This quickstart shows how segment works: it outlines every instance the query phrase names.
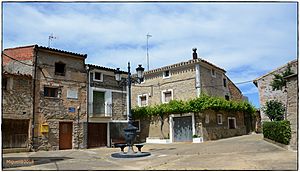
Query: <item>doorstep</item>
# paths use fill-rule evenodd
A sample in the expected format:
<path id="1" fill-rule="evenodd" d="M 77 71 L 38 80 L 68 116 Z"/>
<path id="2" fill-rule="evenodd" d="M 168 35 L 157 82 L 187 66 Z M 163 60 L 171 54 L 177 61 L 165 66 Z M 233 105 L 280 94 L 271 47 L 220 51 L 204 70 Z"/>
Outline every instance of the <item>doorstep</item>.
<path id="1" fill-rule="evenodd" d="M 4 148 L 6 149 L 2 149 L 2 153 L 4 154 L 9 153 L 15 153 L 26 152 L 30 152 L 30 149 L 28 148 Z"/>

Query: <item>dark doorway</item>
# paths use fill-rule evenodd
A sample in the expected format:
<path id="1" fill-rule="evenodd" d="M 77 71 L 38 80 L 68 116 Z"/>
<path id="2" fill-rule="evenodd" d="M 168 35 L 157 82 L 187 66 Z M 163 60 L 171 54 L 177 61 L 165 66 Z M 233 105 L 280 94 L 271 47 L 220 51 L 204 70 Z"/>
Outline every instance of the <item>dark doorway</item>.
<path id="1" fill-rule="evenodd" d="M 105 123 L 89 123 L 88 126 L 88 148 L 100 147 L 107 146 L 107 124 Z"/>
<path id="2" fill-rule="evenodd" d="M 59 125 L 59 148 L 60 150 L 67 149 L 72 149 L 72 127 L 73 123 L 71 122 L 60 122 Z"/>

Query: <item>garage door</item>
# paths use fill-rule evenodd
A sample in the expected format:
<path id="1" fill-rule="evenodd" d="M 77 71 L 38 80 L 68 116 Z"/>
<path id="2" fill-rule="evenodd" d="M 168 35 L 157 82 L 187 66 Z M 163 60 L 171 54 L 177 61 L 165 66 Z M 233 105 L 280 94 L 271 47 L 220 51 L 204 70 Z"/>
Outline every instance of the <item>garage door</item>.
<path id="1" fill-rule="evenodd" d="M 105 123 L 89 123 L 88 126 L 88 146 L 89 148 L 98 147 L 107 146 L 107 124 Z"/>
<path id="2" fill-rule="evenodd" d="M 191 116 L 188 116 L 184 117 L 175 117 L 173 118 L 174 124 L 173 129 L 174 127 L 174 141 L 177 142 L 188 142 L 192 141 L 192 118 Z"/>
<path id="3" fill-rule="evenodd" d="M 29 120 L 22 120 L 8 119 L 3 119 L 2 128 L 3 149 L 4 148 L 25 148 L 29 145 L 27 144 L 28 138 Z"/>

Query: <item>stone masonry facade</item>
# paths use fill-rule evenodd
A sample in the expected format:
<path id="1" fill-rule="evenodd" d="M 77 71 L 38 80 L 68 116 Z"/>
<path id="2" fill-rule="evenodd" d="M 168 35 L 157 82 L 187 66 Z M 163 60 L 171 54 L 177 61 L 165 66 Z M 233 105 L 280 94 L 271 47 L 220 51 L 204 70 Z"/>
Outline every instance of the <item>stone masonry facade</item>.
<path id="1" fill-rule="evenodd" d="M 144 76 L 144 80 L 141 84 L 137 84 L 132 87 L 132 103 L 133 107 L 137 106 L 152 105 L 164 103 L 164 97 L 163 93 L 166 91 L 171 92 L 171 99 L 176 100 L 182 100 L 187 101 L 198 97 L 202 93 L 212 96 L 226 98 L 232 100 L 241 101 L 243 100 L 243 96 L 241 92 L 225 74 L 226 71 L 200 58 L 194 58 L 198 56 L 194 51 L 192 60 L 163 67 L 145 72 Z M 224 123 L 220 126 L 213 122 L 209 124 L 204 123 L 206 115 L 209 115 L 212 121 L 216 120 L 216 113 L 211 111 L 207 111 L 204 113 L 194 114 L 195 121 L 193 124 L 196 130 L 194 134 L 201 136 L 206 140 L 210 140 L 239 135 L 246 134 L 246 129 L 244 121 L 244 114 L 240 113 L 234 114 L 230 114 L 223 112 Z M 170 135 L 170 131 L 174 130 L 170 123 L 169 119 L 165 119 L 162 129 L 164 136 L 161 133 L 161 122 L 159 118 L 151 119 L 140 119 L 142 131 L 140 131 L 139 136 L 140 141 L 145 141 L 147 137 L 150 138 L 159 138 L 166 137 L 163 139 L 169 139 Z M 237 128 L 235 129 L 228 129 L 228 124 L 227 117 L 231 116 L 235 117 Z M 142 96 L 144 100 L 140 100 Z M 144 101 L 142 105 L 141 101 Z"/>
<path id="2" fill-rule="evenodd" d="M 246 127 L 244 121 L 244 114 L 241 112 L 233 112 L 231 113 L 223 111 L 218 111 L 218 112 L 211 110 L 207 110 L 201 113 L 195 113 L 194 116 L 195 121 L 193 125 L 195 126 L 195 135 L 203 137 L 204 141 L 213 140 L 230 137 L 243 135 L 247 134 L 246 131 Z M 137 138 L 139 142 L 145 142 L 147 138 L 158 138 L 162 139 L 161 129 L 161 121 L 157 118 L 150 119 L 148 118 L 140 119 L 142 131 L 138 133 L 139 137 Z M 170 118 L 164 119 L 164 124 L 162 130 L 165 136 L 164 140 L 165 139 L 170 139 L 170 125 Z M 229 129 L 228 122 L 228 117 L 232 117 L 235 118 L 236 125 L 236 129 Z M 217 123 L 217 115 L 222 115 L 222 124 Z M 210 117 L 207 123 L 207 115 Z M 174 128 L 172 129 L 174 133 Z"/>
<path id="3" fill-rule="evenodd" d="M 68 122 L 72 124 L 71 148 L 79 147 L 83 149 L 85 142 L 83 139 L 84 131 L 82 123 L 86 121 L 87 112 L 86 111 L 86 74 L 84 61 L 87 56 L 55 49 L 33 45 L 31 46 L 20 47 L 5 49 L 3 52 L 3 68 L 8 72 L 28 75 L 31 77 L 30 82 L 30 90 L 35 93 L 30 95 L 31 101 L 27 106 L 32 108 L 30 120 L 31 118 L 30 124 L 34 124 L 34 132 L 30 132 L 30 140 L 34 142 L 30 146 L 37 150 L 55 150 L 59 149 L 59 141 L 63 138 L 59 138 L 59 126 L 60 122 Z M 48 128 L 48 132 L 42 132 L 42 124 Z M 60 70 L 64 74 L 57 74 L 55 70 Z M 60 63 L 60 69 L 57 69 L 57 63 Z M 24 86 L 21 91 L 27 91 Z M 23 104 L 19 102 L 18 105 Z"/>
<path id="4" fill-rule="evenodd" d="M 89 108 L 89 122 L 95 125 L 106 125 L 108 133 L 98 134 L 103 136 L 94 142 L 101 142 L 98 140 L 104 140 L 106 146 L 110 146 L 114 140 L 119 140 L 123 139 L 124 135 L 123 131 L 127 124 L 127 117 L 128 113 L 127 104 L 127 90 L 125 85 L 122 85 L 116 81 L 114 71 L 115 73 L 115 69 L 108 68 L 100 66 L 88 64 L 87 66 L 89 69 L 89 102 L 88 100 Z M 103 101 L 101 107 L 101 102 L 94 102 L 95 100 L 94 96 L 95 92 L 101 92 Z M 100 111 L 94 112 L 92 111 L 98 109 L 105 108 L 105 112 L 100 110 L 102 114 L 96 114 Z M 127 75 L 127 73 L 122 71 L 122 76 L 124 79 Z"/>
<path id="5" fill-rule="evenodd" d="M 259 98 L 260 106 L 261 107 L 265 106 L 266 101 L 275 100 L 281 101 L 285 106 L 287 102 L 287 94 L 284 88 L 281 90 L 277 90 L 273 91 L 272 88 L 272 86 L 270 85 L 273 80 L 274 77 L 273 74 L 280 74 L 286 70 L 288 65 L 289 64 L 291 67 L 291 71 L 294 73 L 298 73 L 298 61 L 296 60 L 294 60 L 284 65 L 260 77 L 254 80 L 253 83 L 257 86 L 259 94 Z M 264 114 L 262 110 L 260 111 L 261 115 L 261 120 L 264 121 L 269 121 L 269 118 Z"/>
<path id="6" fill-rule="evenodd" d="M 152 70 L 145 72 L 144 80 L 141 84 L 137 84 L 132 87 L 132 103 L 133 107 L 138 106 L 138 100 L 140 95 L 146 95 L 147 97 L 148 105 L 158 104 L 162 103 L 162 92 L 170 90 L 172 91 L 172 95 L 174 100 L 188 100 L 198 97 L 198 92 L 196 86 L 197 79 L 196 72 L 196 65 L 200 64 L 200 79 L 201 85 L 199 90 L 203 93 L 212 96 L 221 97 L 223 98 L 227 95 L 231 99 L 239 100 L 242 95 L 240 91 L 236 87 L 232 87 L 233 83 L 229 86 L 227 78 L 224 70 L 213 65 L 201 59 L 194 59 L 188 61 Z M 169 71 L 169 77 L 163 77 L 165 71 Z M 223 79 L 226 79 L 226 88 L 223 83 Z M 216 71 L 215 72 L 215 76 L 212 75 L 212 70 Z M 235 93 L 231 95 L 231 90 Z"/>
<path id="7" fill-rule="evenodd" d="M 298 87 L 298 75 L 296 74 L 292 74 L 294 75 L 289 76 L 286 78 L 287 82 L 287 98 L 288 96 L 287 105 L 287 120 L 289 120 L 291 125 L 291 129 L 292 135 L 290 142 L 290 145 L 292 149 L 297 150 L 298 141 L 298 106 L 299 108 L 298 99 L 299 98 L 298 95 L 299 92 Z"/>
<path id="8" fill-rule="evenodd" d="M 84 62 L 85 56 L 83 55 L 73 55 L 66 53 L 58 53 L 55 51 L 51 51 L 42 49 L 38 51 L 37 66 L 41 68 L 37 73 L 37 86 L 36 93 L 37 111 L 36 115 L 37 117 L 36 125 L 41 126 L 39 125 L 47 123 L 50 129 L 48 133 L 44 134 L 35 130 L 39 139 L 37 145 L 38 149 L 55 150 L 59 149 L 59 141 L 63 138 L 59 138 L 59 130 L 60 132 L 59 123 L 62 122 L 72 122 L 72 148 L 80 148 L 84 148 L 83 131 L 83 125 L 82 123 L 86 121 L 87 112 L 86 111 L 86 74 Z M 65 76 L 57 75 L 55 72 L 55 63 L 61 63 L 65 64 Z M 53 97 L 44 96 L 46 87 L 58 89 L 58 95 Z M 68 92 L 73 91 L 75 92 L 75 97 L 68 97 Z M 69 109 L 76 109 L 71 112 Z"/>

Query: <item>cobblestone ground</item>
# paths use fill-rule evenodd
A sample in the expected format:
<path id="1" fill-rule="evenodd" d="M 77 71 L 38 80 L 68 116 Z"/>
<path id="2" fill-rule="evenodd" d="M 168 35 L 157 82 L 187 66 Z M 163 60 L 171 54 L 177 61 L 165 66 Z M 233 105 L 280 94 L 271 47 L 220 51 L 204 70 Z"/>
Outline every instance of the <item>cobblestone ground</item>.
<path id="1" fill-rule="evenodd" d="M 38 165 L 34 165 L 25 167 L 11 168 L 5 168 L 2 170 L 298 170 L 297 152 L 286 150 L 263 140 L 262 135 L 254 134 L 214 141 L 210 141 L 202 143 L 185 143 L 163 144 L 147 144 L 142 150 L 146 152 L 151 152 L 151 156 L 139 158 L 123 159 L 112 158 L 111 154 L 120 151 L 116 148 L 102 148 L 81 150 L 45 151 L 25 153 L 3 154 L 3 158 L 14 157 L 28 157 L 42 159 L 46 159 Z M 54 158 L 53 162 L 50 158 Z"/>

